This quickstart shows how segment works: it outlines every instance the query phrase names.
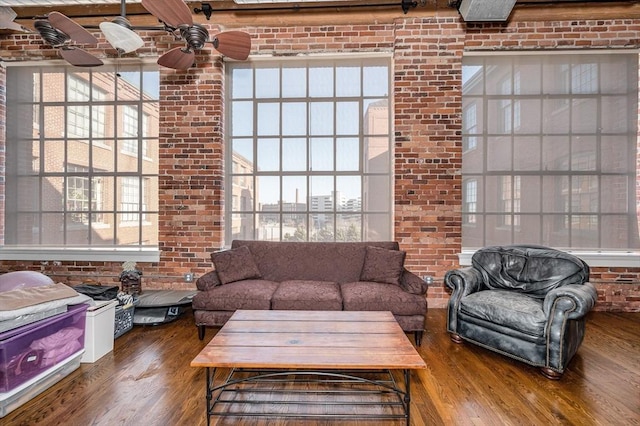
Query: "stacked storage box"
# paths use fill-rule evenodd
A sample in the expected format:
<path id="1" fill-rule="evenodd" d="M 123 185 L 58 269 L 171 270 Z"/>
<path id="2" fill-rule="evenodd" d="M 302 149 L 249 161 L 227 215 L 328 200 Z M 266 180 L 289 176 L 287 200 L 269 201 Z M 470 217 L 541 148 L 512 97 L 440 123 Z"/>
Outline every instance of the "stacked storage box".
<path id="1" fill-rule="evenodd" d="M 88 308 L 86 316 L 85 351 L 81 361 L 83 363 L 91 363 L 95 362 L 105 355 L 113 350 L 114 346 L 115 310 L 119 301 L 115 300 L 108 301 L 96 301 L 94 306 Z"/>
<path id="2" fill-rule="evenodd" d="M 4 332 L 0 334 L 0 417 L 3 417 L 17 407 L 45 390 L 79 367 L 84 350 L 86 316 L 87 304 L 69 305 L 67 312 Z"/>

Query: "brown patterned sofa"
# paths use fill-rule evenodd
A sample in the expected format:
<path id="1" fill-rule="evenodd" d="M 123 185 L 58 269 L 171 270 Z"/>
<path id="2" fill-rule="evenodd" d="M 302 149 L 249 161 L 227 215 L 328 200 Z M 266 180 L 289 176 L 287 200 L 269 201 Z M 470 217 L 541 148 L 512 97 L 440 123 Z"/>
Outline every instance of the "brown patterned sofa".
<path id="1" fill-rule="evenodd" d="M 234 240 L 229 250 L 216 252 L 211 255 L 215 270 L 205 274 L 197 280 L 197 292 L 192 302 L 199 338 L 203 340 L 206 326 L 221 327 L 237 309 L 260 310 L 310 310 L 391 311 L 404 331 L 414 333 L 416 344 L 420 345 L 427 308 L 426 295 L 427 287 L 424 281 L 404 268 L 405 252 L 400 251 L 398 242 L 285 242 Z"/>

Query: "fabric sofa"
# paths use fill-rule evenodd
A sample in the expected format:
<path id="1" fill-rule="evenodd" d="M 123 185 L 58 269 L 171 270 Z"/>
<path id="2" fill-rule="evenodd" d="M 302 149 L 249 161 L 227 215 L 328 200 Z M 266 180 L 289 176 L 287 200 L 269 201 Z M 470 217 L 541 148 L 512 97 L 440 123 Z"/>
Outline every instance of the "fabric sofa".
<path id="1" fill-rule="evenodd" d="M 192 305 L 200 340 L 204 338 L 205 326 L 221 327 L 237 309 L 262 310 L 391 311 L 404 331 L 414 333 L 417 346 L 423 334 L 427 305 L 426 298 L 427 286 L 424 281 L 404 268 L 405 252 L 401 251 L 397 242 L 285 242 L 234 240 L 229 250 L 215 252 L 211 256 L 215 269 L 198 278 L 196 283 L 198 291 L 193 298 Z"/>
<path id="2" fill-rule="evenodd" d="M 453 341 L 457 343 L 468 341 L 520 361 L 539 367 L 542 374 L 549 379 L 559 379 L 582 343 L 585 332 L 585 316 L 593 307 L 597 298 L 596 290 L 589 282 L 589 266 L 576 256 L 547 247 L 526 245 L 484 247 L 472 256 L 472 266 L 448 271 L 445 277 L 445 283 L 452 291 L 448 306 L 448 318 L 447 327 Z"/>

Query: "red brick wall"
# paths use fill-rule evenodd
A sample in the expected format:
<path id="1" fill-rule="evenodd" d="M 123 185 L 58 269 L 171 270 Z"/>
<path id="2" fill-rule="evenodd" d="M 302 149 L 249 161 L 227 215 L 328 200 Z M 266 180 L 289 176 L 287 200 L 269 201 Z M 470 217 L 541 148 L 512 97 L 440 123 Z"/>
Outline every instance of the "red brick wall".
<path id="1" fill-rule="evenodd" d="M 298 53 L 388 52 L 393 55 L 395 156 L 395 237 L 406 251 L 408 268 L 420 275 L 432 275 L 436 280 L 428 295 L 430 307 L 444 307 L 448 296 L 441 282 L 444 272 L 459 265 L 457 255 L 461 248 L 461 138 L 461 59 L 464 51 L 477 50 L 562 49 L 639 47 L 640 20 L 536 22 L 479 25 L 462 23 L 458 16 L 441 17 L 417 18 L 406 17 L 389 24 L 245 28 L 253 37 L 252 54 L 288 55 Z M 182 73 L 163 69 L 161 81 L 160 158 L 160 237 L 161 261 L 156 264 L 139 264 L 144 273 L 143 288 L 191 289 L 195 285 L 182 283 L 182 274 L 190 270 L 198 276 L 211 269 L 210 253 L 224 245 L 224 119 L 224 64 L 213 50 L 207 48 L 197 53 L 197 68 Z M 599 291 L 598 309 L 640 311 L 640 269 L 594 268 L 593 279 Z M 102 262 L 25 263 L 3 261 L 0 270 L 29 269 L 42 270 L 60 281 L 75 283 L 89 277 L 105 282 L 115 282 L 120 270 L 120 263 Z M 42 46 L 36 34 L 0 37 L 0 57 L 35 59 L 56 57 L 56 50 Z M 169 48 L 170 37 L 145 34 L 150 43 L 141 54 L 149 55 Z M 0 84 L 4 87 L 4 69 L 0 67 Z M 3 124 L 4 110 L 0 104 L 0 130 Z M 94 53 L 102 55 L 103 43 Z M 4 146 L 4 135 L 2 131 L 0 145 Z M 211 26 L 212 34 L 219 29 Z"/>

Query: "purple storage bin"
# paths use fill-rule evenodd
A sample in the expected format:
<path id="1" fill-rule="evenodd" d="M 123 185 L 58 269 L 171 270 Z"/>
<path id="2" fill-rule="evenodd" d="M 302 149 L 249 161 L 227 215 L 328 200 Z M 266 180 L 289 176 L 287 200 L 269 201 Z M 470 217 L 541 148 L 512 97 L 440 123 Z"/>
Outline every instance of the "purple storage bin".
<path id="1" fill-rule="evenodd" d="M 86 322 L 86 311 L 89 305 L 83 304 L 69 306 L 68 311 L 37 322 L 20 327 L 0 334 L 0 393 L 8 392 L 23 383 L 84 349 L 84 338 Z"/>

